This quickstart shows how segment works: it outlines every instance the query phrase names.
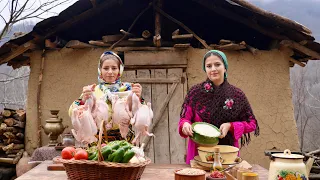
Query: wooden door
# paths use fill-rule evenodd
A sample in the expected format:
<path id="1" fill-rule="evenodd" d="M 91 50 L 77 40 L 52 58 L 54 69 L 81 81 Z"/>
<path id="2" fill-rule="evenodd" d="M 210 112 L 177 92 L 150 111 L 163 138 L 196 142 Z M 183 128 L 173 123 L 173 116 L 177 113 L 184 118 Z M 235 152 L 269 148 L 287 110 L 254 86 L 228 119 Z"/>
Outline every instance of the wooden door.
<path id="1" fill-rule="evenodd" d="M 181 106 L 184 100 L 187 90 L 186 76 L 182 68 L 170 68 L 166 69 L 141 69 L 125 71 L 123 75 L 123 81 L 134 82 L 138 82 L 143 86 L 142 95 L 146 102 L 151 102 L 154 116 L 153 124 L 158 116 L 159 120 L 159 124 L 154 128 L 155 137 L 151 139 L 145 151 L 148 157 L 155 163 L 161 163 L 174 164 L 185 163 L 186 147 L 186 140 L 179 135 L 178 130 L 178 125 L 180 117 Z M 166 98 L 168 99 L 167 103 L 165 102 Z M 163 111 L 160 115 L 159 111 Z M 175 79 L 180 81 L 174 81 Z M 172 97 L 169 100 L 168 97 Z"/>

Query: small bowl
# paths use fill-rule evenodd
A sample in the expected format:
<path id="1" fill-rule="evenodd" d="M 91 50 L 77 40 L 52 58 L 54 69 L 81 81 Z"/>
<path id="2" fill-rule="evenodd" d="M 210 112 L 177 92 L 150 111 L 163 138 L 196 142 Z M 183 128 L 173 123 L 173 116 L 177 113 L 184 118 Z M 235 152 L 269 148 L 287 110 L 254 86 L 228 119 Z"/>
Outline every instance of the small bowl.
<path id="1" fill-rule="evenodd" d="M 220 135 L 217 137 L 210 137 L 202 135 L 198 133 L 194 130 L 194 126 L 198 124 L 204 124 L 209 125 L 213 127 L 220 132 L 219 128 L 211 124 L 203 122 L 196 122 L 192 124 L 193 136 L 189 138 L 191 139 L 197 144 L 200 146 L 211 147 L 216 146 L 219 142 L 219 138 L 218 138 Z"/>
<path id="2" fill-rule="evenodd" d="M 205 178 L 206 172 L 202 170 L 198 169 L 196 170 L 203 171 L 203 173 L 199 175 L 185 175 L 177 173 L 179 171 L 183 169 L 179 169 L 174 171 L 175 175 L 175 180 L 204 180 Z"/>
<path id="3" fill-rule="evenodd" d="M 239 148 L 233 146 L 223 145 L 216 145 L 218 146 L 211 147 L 204 147 L 202 146 L 198 147 L 198 153 L 200 157 L 203 162 L 207 162 L 206 156 L 209 156 L 213 154 L 214 150 L 215 147 L 219 147 L 220 149 L 220 153 L 222 160 L 223 164 L 230 164 L 234 163 L 237 158 L 238 154 Z"/>

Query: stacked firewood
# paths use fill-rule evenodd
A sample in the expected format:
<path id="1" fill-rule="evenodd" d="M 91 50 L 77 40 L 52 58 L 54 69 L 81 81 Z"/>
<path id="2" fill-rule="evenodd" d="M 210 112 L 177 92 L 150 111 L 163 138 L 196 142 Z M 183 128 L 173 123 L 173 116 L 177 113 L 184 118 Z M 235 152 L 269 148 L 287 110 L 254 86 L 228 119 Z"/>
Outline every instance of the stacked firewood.
<path id="1" fill-rule="evenodd" d="M 320 179 L 320 149 L 316 149 L 318 150 L 311 151 L 307 153 L 304 153 L 305 159 L 312 159 L 309 164 L 307 163 L 306 162 L 307 169 L 311 169 L 310 172 L 309 176 L 309 180 L 318 179 Z"/>
<path id="2" fill-rule="evenodd" d="M 26 117 L 26 112 L 23 110 L 15 110 L 5 109 L 0 115 L 0 162 L 5 163 L 15 164 L 18 162 L 22 155 L 24 150 L 24 133 Z"/>
<path id="3" fill-rule="evenodd" d="M 219 44 L 210 44 L 210 47 L 214 49 L 223 50 L 233 50 L 237 51 L 239 50 L 243 50 L 245 49 L 249 51 L 253 54 L 256 54 L 258 50 L 258 49 L 255 48 L 250 46 L 251 45 L 245 44 L 247 43 L 243 41 L 239 43 L 235 43 L 234 41 L 222 39 L 219 42 Z"/>
<path id="4" fill-rule="evenodd" d="M 149 30 L 145 30 L 138 34 L 133 34 L 125 31 L 121 29 L 119 34 L 115 34 L 102 36 L 101 40 L 92 40 L 87 43 L 85 42 L 81 42 L 77 40 L 72 40 L 67 43 L 64 47 L 78 49 L 94 47 L 108 47 L 112 49 L 114 47 L 131 47 L 134 49 L 148 50 L 149 47 L 150 51 L 158 43 L 154 41 L 161 41 L 161 47 L 172 47 L 180 49 L 185 49 L 190 47 L 190 41 L 194 38 L 193 34 L 180 34 L 179 29 L 175 30 L 172 34 L 172 40 L 167 41 L 163 39 L 162 40 L 160 35 L 154 36 Z"/>

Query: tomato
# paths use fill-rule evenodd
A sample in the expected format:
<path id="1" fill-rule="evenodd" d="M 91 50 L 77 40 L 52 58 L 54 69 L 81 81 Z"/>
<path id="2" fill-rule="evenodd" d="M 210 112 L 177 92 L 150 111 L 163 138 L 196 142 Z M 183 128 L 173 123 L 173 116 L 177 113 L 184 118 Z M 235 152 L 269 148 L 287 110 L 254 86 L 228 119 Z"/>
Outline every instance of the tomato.
<path id="1" fill-rule="evenodd" d="M 81 160 L 82 159 L 87 160 L 88 158 L 88 154 L 86 150 L 81 149 L 77 150 L 77 151 L 74 156 L 75 160 Z"/>
<path id="2" fill-rule="evenodd" d="M 74 147 L 66 147 L 62 150 L 61 154 L 61 157 L 64 159 L 69 159 L 73 158 L 74 155 L 76 150 L 75 149 Z"/>
<path id="3" fill-rule="evenodd" d="M 224 174 L 218 171 L 214 171 L 209 175 L 213 178 L 224 178 Z"/>

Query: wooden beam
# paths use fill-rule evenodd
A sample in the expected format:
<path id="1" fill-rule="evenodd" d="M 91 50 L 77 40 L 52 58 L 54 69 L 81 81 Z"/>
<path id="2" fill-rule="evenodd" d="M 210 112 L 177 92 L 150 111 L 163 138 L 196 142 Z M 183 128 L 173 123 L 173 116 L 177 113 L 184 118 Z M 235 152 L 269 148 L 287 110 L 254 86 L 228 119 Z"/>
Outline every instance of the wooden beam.
<path id="1" fill-rule="evenodd" d="M 134 37 L 135 35 L 126 31 L 122 29 L 120 31 L 122 34 L 127 36 L 128 37 Z"/>
<path id="2" fill-rule="evenodd" d="M 172 51 L 175 49 L 172 47 L 159 47 L 161 48 L 155 47 L 151 47 L 148 46 L 144 47 L 117 47 L 112 50 L 117 51 L 121 51 L 125 52 L 130 51 Z"/>
<path id="3" fill-rule="evenodd" d="M 136 16 L 136 17 L 126 32 L 129 32 L 127 33 L 131 32 L 131 31 L 133 27 L 141 16 L 152 6 L 152 2 L 150 2 L 148 6 L 137 15 L 139 16 Z M 123 40 L 127 37 L 126 33 L 123 37 L 113 44 L 112 45 L 109 49 L 110 50 L 111 50 L 115 47 Z"/>
<path id="4" fill-rule="evenodd" d="M 96 47 L 90 44 L 84 43 L 77 40 L 72 40 L 70 41 L 66 44 L 67 49 L 68 48 L 81 49 L 85 48 L 89 48 Z"/>
<path id="5" fill-rule="evenodd" d="M 150 31 L 146 30 L 145 29 L 142 33 L 142 37 L 146 39 L 150 38 L 152 34 L 151 33 Z"/>
<path id="6" fill-rule="evenodd" d="M 128 41 L 139 42 L 146 42 L 149 41 L 144 38 L 129 38 Z"/>
<path id="7" fill-rule="evenodd" d="M 125 65 L 160 65 L 179 64 L 187 64 L 187 52 L 185 51 L 130 51 L 132 52 L 128 52 L 124 53 Z"/>
<path id="8" fill-rule="evenodd" d="M 115 42 L 121 39 L 124 35 L 120 34 L 115 34 L 117 35 L 107 35 L 102 37 L 103 42 L 107 43 L 111 42 Z"/>
<path id="9" fill-rule="evenodd" d="M 102 41 L 97 41 L 91 40 L 90 39 L 89 44 L 97 46 L 108 47 L 112 46 L 111 45 L 110 43 L 106 43 Z"/>
<path id="10" fill-rule="evenodd" d="M 258 49 L 251 46 L 247 44 L 245 45 L 249 52 L 250 52 L 254 55 L 256 55 L 258 51 Z"/>
<path id="11" fill-rule="evenodd" d="M 275 33 L 270 29 L 265 29 L 267 28 L 262 27 L 256 23 L 247 19 L 247 18 L 240 16 L 240 15 L 226 9 L 216 6 L 214 1 L 198 0 L 196 0 L 198 3 L 211 10 L 219 14 L 237 22 L 244 24 L 260 32 L 261 33 L 274 39 L 278 39 L 281 40 L 285 39 L 289 39 L 288 37 Z"/>
<path id="12" fill-rule="evenodd" d="M 184 34 L 180 35 L 172 35 L 172 38 L 173 40 L 178 39 L 192 39 L 194 37 L 193 34 Z"/>
<path id="13" fill-rule="evenodd" d="M 145 69 L 168 69 L 181 68 L 185 69 L 187 68 L 187 64 L 183 65 L 177 65 L 173 64 L 171 65 L 127 65 L 125 66 L 125 70 L 130 70 Z"/>
<path id="14" fill-rule="evenodd" d="M 207 49 L 211 49 L 203 39 L 202 39 L 197 35 L 189 28 L 181 22 L 174 18 L 168 14 L 164 12 L 164 11 L 157 7 L 154 7 L 156 11 L 160 12 L 161 14 L 170 20 L 179 25 L 183 28 L 188 32 L 194 35 L 195 38 Z"/>
<path id="15" fill-rule="evenodd" d="M 302 31 L 308 34 L 312 34 L 311 30 L 304 26 L 294 21 L 276 14 L 264 10 L 258 7 L 257 7 L 245 0 L 230 0 L 248 9 L 261 15 L 269 18 L 276 21 L 281 24 L 296 30 L 298 31 Z"/>
<path id="16" fill-rule="evenodd" d="M 232 44 L 220 45 L 216 46 L 217 49 L 222 50 L 238 50 L 245 49 L 246 47 L 245 45 L 230 43 Z"/>
<path id="17" fill-rule="evenodd" d="M 37 146 L 38 148 L 41 147 L 42 143 L 41 142 L 41 124 L 42 118 L 41 103 L 40 98 L 41 100 L 41 90 L 43 78 L 45 56 L 45 49 L 43 49 L 41 56 L 41 63 L 39 72 L 40 72 L 38 80 L 37 95 L 37 99 L 36 103 L 37 107 Z"/>
<path id="18" fill-rule="evenodd" d="M 179 35 L 180 31 L 181 30 L 177 29 L 176 30 L 172 32 L 172 36 L 177 35 Z"/>
<path id="19" fill-rule="evenodd" d="M 154 45 L 157 47 L 160 47 L 161 45 L 161 18 L 160 13 L 156 11 L 155 14 L 155 36 L 153 38 Z M 156 5 L 154 4 L 156 6 L 161 9 L 162 7 L 162 2 L 163 4 L 162 0 L 156 0 Z"/>
<path id="20" fill-rule="evenodd" d="M 161 84 L 176 83 L 181 82 L 181 79 L 177 78 L 132 78 L 134 79 L 127 78 L 126 81 L 135 83 L 139 83 L 154 84 Z"/>
<path id="21" fill-rule="evenodd" d="M 288 60 L 294 63 L 294 64 L 298 64 L 299 66 L 303 67 L 307 66 L 305 64 L 299 61 L 292 58 L 291 58 Z"/>
<path id="22" fill-rule="evenodd" d="M 29 41 L 20 46 L 15 50 L 11 52 L 6 54 L 7 55 L 1 58 L 0 59 L 0 64 L 6 63 L 18 56 L 22 54 L 28 50 L 31 49 L 35 48 L 37 46 L 33 43 L 32 39 L 31 41 Z"/>
<path id="23" fill-rule="evenodd" d="M 174 48 L 181 49 L 186 49 L 190 47 L 191 47 L 190 43 L 186 43 L 184 44 L 176 44 L 175 43 Z"/>
<path id="24" fill-rule="evenodd" d="M 141 41 L 135 41 L 123 40 L 118 43 L 117 42 L 117 46 L 129 46 L 129 47 L 146 45 L 146 46 L 150 45 L 148 46 L 152 45 L 152 42 L 147 40 Z M 106 47 L 110 47 L 110 49 L 112 45 L 111 43 L 107 43 L 100 41 L 95 41 L 91 40 L 90 42 L 89 40 L 89 44 L 97 46 Z M 115 49 L 117 48 L 113 48 L 111 49 Z"/>
<path id="25" fill-rule="evenodd" d="M 235 43 L 233 41 L 229 40 L 221 39 L 219 42 L 220 45 L 224 45 L 232 43 Z"/>
<path id="26" fill-rule="evenodd" d="M 320 60 L 320 55 L 319 53 L 308 48 L 296 42 L 289 40 L 284 40 L 279 43 L 282 45 L 287 46 L 291 48 L 295 49 L 307 55 L 315 58 L 319 60 Z"/>

